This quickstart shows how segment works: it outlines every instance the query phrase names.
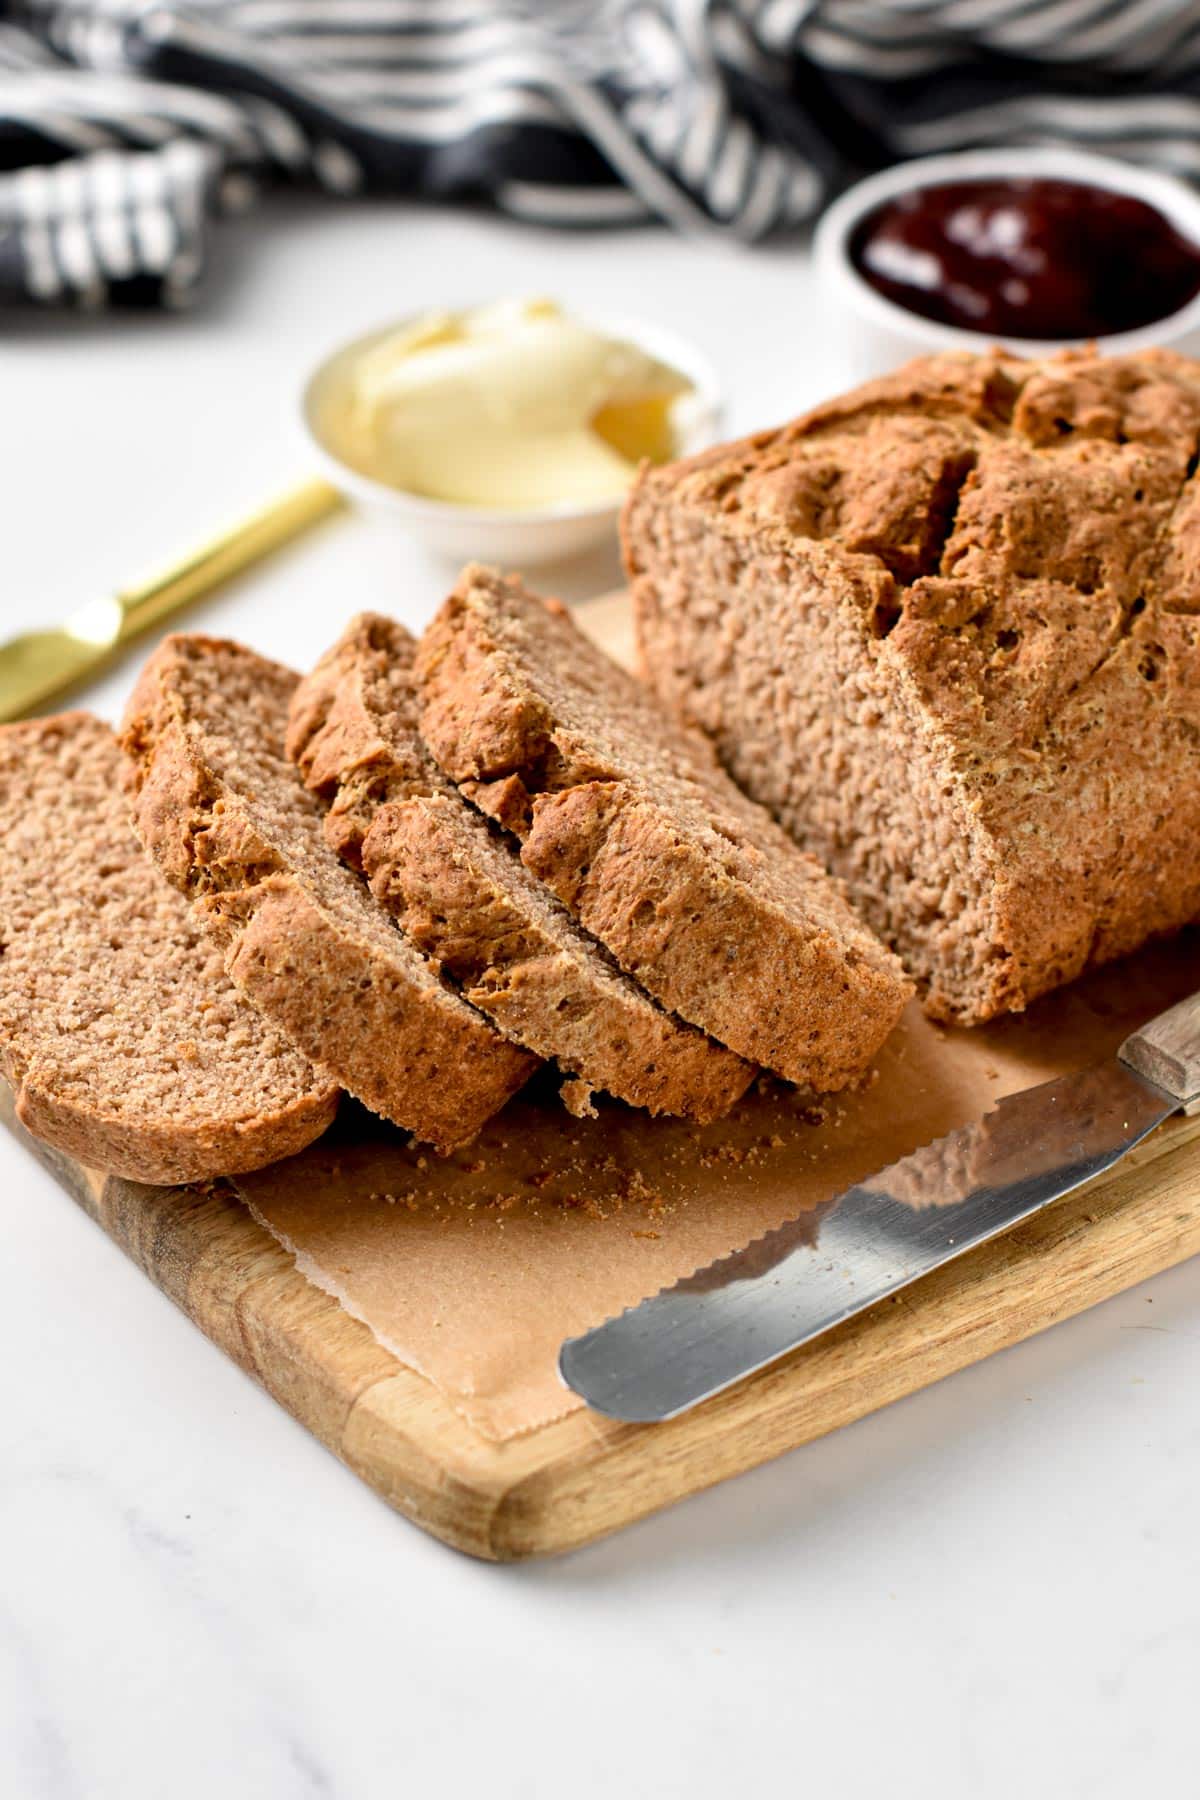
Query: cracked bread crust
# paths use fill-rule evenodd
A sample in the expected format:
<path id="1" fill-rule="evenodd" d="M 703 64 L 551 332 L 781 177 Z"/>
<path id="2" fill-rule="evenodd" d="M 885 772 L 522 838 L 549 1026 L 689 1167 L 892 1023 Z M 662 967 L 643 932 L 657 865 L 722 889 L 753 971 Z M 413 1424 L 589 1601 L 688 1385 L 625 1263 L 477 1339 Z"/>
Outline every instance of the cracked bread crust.
<path id="1" fill-rule="evenodd" d="M 441 773 L 418 735 L 419 704 L 413 676 L 414 641 L 400 624 L 369 613 L 358 617 L 297 690 L 292 703 L 287 747 L 311 789 L 327 802 L 326 837 L 339 853 L 368 876 L 372 891 L 424 953 L 436 960 L 506 1035 L 579 1077 L 576 1088 L 605 1090 L 635 1106 L 707 1121 L 724 1115 L 745 1090 L 756 1071 L 726 1049 L 663 1010 L 619 970 L 521 863 L 510 838 L 492 828 Z"/>
<path id="2" fill-rule="evenodd" d="M 181 1184 L 255 1168 L 299 1152 L 333 1121 L 339 1090 L 240 997 L 226 976 L 218 953 L 183 899 L 159 877 L 133 836 L 121 791 L 122 758 L 113 732 L 95 717 L 77 712 L 0 729 L 0 1071 L 15 1089 L 17 1117 L 34 1135 L 91 1167 L 147 1184 Z"/>
<path id="3" fill-rule="evenodd" d="M 249 1001 L 364 1104 L 445 1153 L 469 1141 L 532 1072 L 536 1060 L 503 1039 L 488 1021 L 448 988 L 328 848 L 320 809 L 283 753 L 288 710 L 298 677 L 233 643 L 194 635 L 168 638 L 148 662 L 128 706 L 123 733 L 135 830 L 168 879 L 187 894 L 224 946 L 227 973 Z"/>
<path id="4" fill-rule="evenodd" d="M 381 614 L 364 613 L 353 618 L 341 637 L 298 684 L 290 705 L 285 752 L 302 774 L 306 787 L 325 804 L 324 829 L 327 841 L 342 859 L 362 871 L 362 845 L 381 807 L 442 790 L 452 792 L 416 730 L 418 703 L 412 669 L 416 642 L 401 624 Z"/>
<path id="5" fill-rule="evenodd" d="M 1041 993 L 1200 914 L 1200 364 L 1162 351 L 1116 359 L 1080 352 L 1030 362 L 1007 356 L 924 358 L 789 425 L 663 470 L 644 470 L 625 509 L 624 540 L 646 677 L 675 715 L 704 729 L 733 777 L 846 882 L 861 911 L 917 975 L 932 1016 L 969 1024 L 1024 1006 Z"/>
<path id="6" fill-rule="evenodd" d="M 854 916 L 839 887 L 727 779 L 703 739 L 672 724 L 644 689 L 578 632 L 562 605 L 533 597 L 518 581 L 472 565 L 421 640 L 416 667 L 423 700 L 421 731 L 441 766 L 487 812 L 522 838 L 522 861 L 660 1002 L 742 1056 L 794 1081 L 829 1092 L 860 1076 L 894 1024 L 911 990 L 893 959 Z"/>

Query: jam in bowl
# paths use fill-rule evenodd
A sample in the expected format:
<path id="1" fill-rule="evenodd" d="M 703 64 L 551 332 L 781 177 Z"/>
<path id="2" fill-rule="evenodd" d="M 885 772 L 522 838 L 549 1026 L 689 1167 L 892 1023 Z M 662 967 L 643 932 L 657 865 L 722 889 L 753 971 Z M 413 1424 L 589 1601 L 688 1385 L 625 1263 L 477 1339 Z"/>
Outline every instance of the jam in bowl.
<path id="1" fill-rule="evenodd" d="M 1082 182 L 1040 178 L 990 178 L 918 187 L 885 201 L 860 222 L 850 241 L 850 258 L 865 281 L 885 297 L 929 319 L 1010 339 L 1086 339 L 1137 330 L 1179 310 L 1200 291 L 1200 247 L 1176 228 L 1158 208 L 1137 197 Z"/>
<path id="2" fill-rule="evenodd" d="M 832 202 L 816 227 L 815 262 L 824 297 L 829 359 L 841 381 L 880 373 L 917 354 L 957 349 L 979 352 L 999 344 L 1029 355 L 1094 341 L 1107 351 L 1131 353 L 1156 345 L 1196 348 L 1191 336 L 1200 330 L 1200 192 L 1170 175 L 1065 146 L 960 152 L 903 163 L 860 181 Z"/>

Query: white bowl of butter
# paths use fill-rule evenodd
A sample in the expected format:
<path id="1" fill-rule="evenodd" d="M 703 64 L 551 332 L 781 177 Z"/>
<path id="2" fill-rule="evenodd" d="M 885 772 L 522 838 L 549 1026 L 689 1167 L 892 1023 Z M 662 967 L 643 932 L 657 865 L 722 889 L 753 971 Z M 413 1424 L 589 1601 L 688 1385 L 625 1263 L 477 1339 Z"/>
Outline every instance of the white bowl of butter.
<path id="1" fill-rule="evenodd" d="M 450 557 L 530 565 L 574 556 L 612 537 L 622 499 L 641 460 L 669 461 L 715 442 L 721 411 L 714 375 L 691 348 L 668 333 L 628 321 L 568 314 L 550 300 L 507 300 L 458 312 L 430 312 L 386 326 L 341 347 L 317 367 L 302 395 L 303 420 L 333 482 Z"/>

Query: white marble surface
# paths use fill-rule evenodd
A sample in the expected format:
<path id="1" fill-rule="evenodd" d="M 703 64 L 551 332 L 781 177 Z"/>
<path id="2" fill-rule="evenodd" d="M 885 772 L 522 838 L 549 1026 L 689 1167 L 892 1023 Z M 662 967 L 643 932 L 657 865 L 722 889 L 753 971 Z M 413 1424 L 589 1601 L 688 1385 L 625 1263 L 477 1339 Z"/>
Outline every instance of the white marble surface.
<path id="1" fill-rule="evenodd" d="M 392 1515 L 204 1340 L 14 1146 L 0 1140 L 5 1277 L 0 1334 L 0 1777 L 17 1800 L 240 1800 L 484 1793 L 504 1800 L 785 1793 L 1075 1800 L 1194 1789 L 1194 1680 L 1200 1646 L 1200 1562 L 1195 1525 L 1200 1459 L 1200 1267 L 1184 1267 L 1024 1346 L 604 1544 L 555 1564 L 497 1571 L 449 1553 Z M 296 380 L 311 357 L 345 332 L 428 301 L 530 288 L 674 321 L 690 331 L 727 375 L 736 427 L 764 423 L 838 385 L 800 252 L 750 253 L 680 244 L 658 235 L 556 237 L 432 211 L 282 206 L 269 239 L 233 227 L 228 272 L 205 311 L 190 320 L 10 323 L 0 344 L 6 626 L 46 616 L 152 564 L 306 466 L 290 413 Z M 438 597 L 442 571 L 341 524 L 194 616 L 299 662 L 315 653 L 353 605 L 375 603 L 418 620 Z M 100 690 L 110 711 L 128 686 L 127 667 Z"/>

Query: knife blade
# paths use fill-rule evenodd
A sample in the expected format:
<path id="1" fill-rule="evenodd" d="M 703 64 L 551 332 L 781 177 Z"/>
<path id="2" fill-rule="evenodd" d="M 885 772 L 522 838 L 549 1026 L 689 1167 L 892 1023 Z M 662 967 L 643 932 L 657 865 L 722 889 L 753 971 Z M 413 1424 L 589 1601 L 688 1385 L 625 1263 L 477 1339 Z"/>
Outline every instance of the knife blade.
<path id="1" fill-rule="evenodd" d="M 1200 1110 L 1200 1001 L 1198 994 L 1170 1009 L 1125 1040 L 1115 1058 L 1004 1098 L 985 1117 L 928 1144 L 839 1195 L 817 1218 L 809 1211 L 562 1346 L 558 1362 L 563 1381 L 595 1410 L 626 1422 L 660 1422 L 684 1412 L 1020 1222 L 1114 1166 L 1127 1152 L 1176 1112 Z"/>

